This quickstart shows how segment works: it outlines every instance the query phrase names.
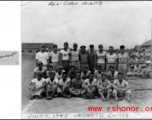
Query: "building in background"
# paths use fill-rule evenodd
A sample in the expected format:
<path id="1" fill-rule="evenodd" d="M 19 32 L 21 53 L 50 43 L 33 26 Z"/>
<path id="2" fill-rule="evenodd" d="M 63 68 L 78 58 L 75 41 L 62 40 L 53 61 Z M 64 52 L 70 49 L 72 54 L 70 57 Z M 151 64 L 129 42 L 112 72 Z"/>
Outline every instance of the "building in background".
<path id="1" fill-rule="evenodd" d="M 27 53 L 35 53 L 39 52 L 42 44 L 45 44 L 46 48 L 49 48 L 50 52 L 51 51 L 53 47 L 53 43 L 22 43 L 22 54 Z"/>

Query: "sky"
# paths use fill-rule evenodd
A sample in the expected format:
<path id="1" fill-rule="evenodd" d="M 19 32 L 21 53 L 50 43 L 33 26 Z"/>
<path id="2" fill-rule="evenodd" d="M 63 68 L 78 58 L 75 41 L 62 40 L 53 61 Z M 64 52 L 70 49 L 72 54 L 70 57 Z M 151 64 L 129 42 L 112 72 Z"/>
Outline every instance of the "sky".
<path id="1" fill-rule="evenodd" d="M 22 42 L 24 43 L 28 42 L 43 43 L 56 43 L 59 47 L 63 47 L 63 42 L 69 42 L 69 46 L 72 47 L 73 43 L 78 43 L 78 45 L 86 45 L 87 47 L 91 44 L 95 44 L 96 49 L 99 44 L 103 44 L 105 49 L 111 45 L 117 48 L 121 45 L 125 45 L 127 49 L 128 48 L 132 48 L 136 45 L 143 43 L 146 39 L 147 40 L 151 39 L 151 30 L 152 8 L 152 1 L 103 1 L 101 5 L 88 6 L 84 6 L 80 3 L 76 6 L 48 6 L 49 1 L 27 1 L 22 4 Z"/>

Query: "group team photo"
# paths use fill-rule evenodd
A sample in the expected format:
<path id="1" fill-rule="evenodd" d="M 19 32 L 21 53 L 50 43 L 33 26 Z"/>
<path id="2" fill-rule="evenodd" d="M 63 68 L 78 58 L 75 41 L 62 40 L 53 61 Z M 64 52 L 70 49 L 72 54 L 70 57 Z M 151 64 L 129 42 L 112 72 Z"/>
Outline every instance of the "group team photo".
<path id="1" fill-rule="evenodd" d="M 101 106 L 104 108 L 115 105 L 122 106 L 138 106 L 142 109 L 146 106 L 150 106 L 152 102 L 152 96 L 151 92 L 152 88 L 152 14 L 152 3 L 147 1 L 143 3 L 135 1 L 102 1 L 102 4 L 96 4 L 92 5 L 88 4 L 83 5 L 83 1 L 78 1 L 75 5 L 67 1 L 29 1 L 22 2 L 22 26 L 21 30 L 22 44 L 22 94 L 22 115 L 33 114 L 73 113 L 88 113 L 88 106 Z M 67 7 L 64 3 L 68 3 Z"/>

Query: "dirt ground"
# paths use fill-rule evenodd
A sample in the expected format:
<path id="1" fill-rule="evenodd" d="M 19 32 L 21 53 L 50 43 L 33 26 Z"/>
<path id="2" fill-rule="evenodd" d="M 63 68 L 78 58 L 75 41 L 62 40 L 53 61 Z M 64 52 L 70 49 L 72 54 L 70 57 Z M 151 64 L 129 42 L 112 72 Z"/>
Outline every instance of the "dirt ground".
<path id="1" fill-rule="evenodd" d="M 91 100 L 85 100 L 81 98 L 73 98 L 69 99 L 63 98 L 55 98 L 52 100 L 48 101 L 44 99 L 40 100 L 31 100 L 29 99 L 30 95 L 30 93 L 28 89 L 27 90 L 27 85 L 29 84 L 32 79 L 33 74 L 33 70 L 35 66 L 35 62 L 34 58 L 30 55 L 22 55 L 22 114 L 42 114 L 61 113 L 83 113 L 88 112 L 87 110 L 88 106 L 101 106 L 104 108 L 106 108 L 108 106 L 114 106 L 118 104 L 120 106 L 130 106 L 128 105 L 134 106 L 138 106 L 143 107 L 147 105 L 150 106 L 152 106 L 152 93 L 151 95 L 152 90 L 143 90 L 137 91 L 134 89 L 148 88 L 152 88 L 152 79 L 144 79 L 132 77 L 129 78 L 129 82 L 132 86 L 132 98 L 130 103 L 126 102 L 126 100 L 125 99 L 121 101 L 117 102 L 112 98 L 111 97 L 110 101 L 104 102 L 99 98 Z"/>

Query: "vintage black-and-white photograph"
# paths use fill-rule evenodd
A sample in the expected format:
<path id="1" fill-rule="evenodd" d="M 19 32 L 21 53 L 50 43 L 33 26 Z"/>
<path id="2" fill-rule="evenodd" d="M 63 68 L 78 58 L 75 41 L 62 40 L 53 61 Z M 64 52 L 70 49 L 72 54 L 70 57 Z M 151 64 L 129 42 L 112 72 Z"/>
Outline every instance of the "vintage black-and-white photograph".
<path id="1" fill-rule="evenodd" d="M 19 65 L 19 52 L 17 51 L 0 51 L 0 65 Z"/>
<path id="2" fill-rule="evenodd" d="M 21 31 L 22 37 L 22 115 L 25 118 L 31 117 L 27 115 L 38 114 L 44 114 L 67 113 L 65 118 L 72 113 L 109 113 L 113 112 L 126 113 L 126 118 L 132 118 L 131 113 L 149 113 L 152 109 L 152 96 L 152 90 L 152 1 L 79 1 L 24 1 L 22 4 L 22 8 L 21 12 L 22 16 L 22 27 Z M 139 117 L 143 116 L 148 117 L 146 114 L 139 114 L 134 116 Z"/>

